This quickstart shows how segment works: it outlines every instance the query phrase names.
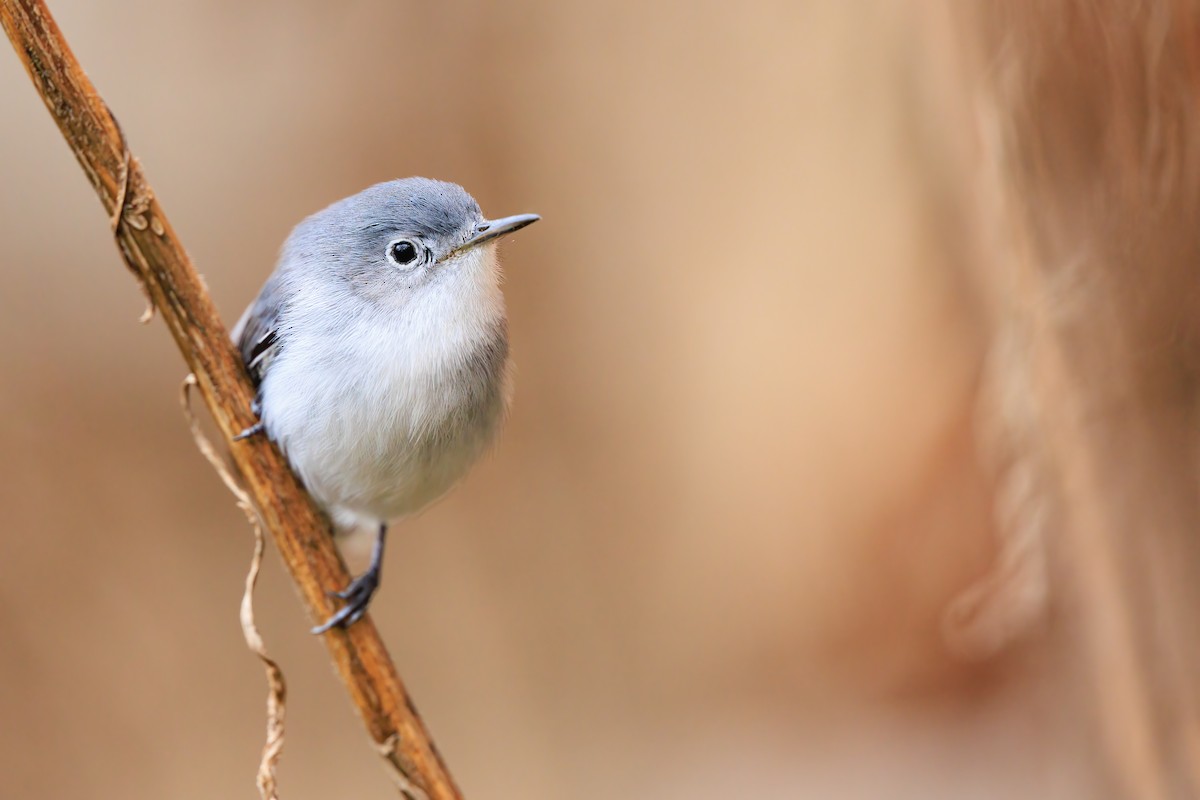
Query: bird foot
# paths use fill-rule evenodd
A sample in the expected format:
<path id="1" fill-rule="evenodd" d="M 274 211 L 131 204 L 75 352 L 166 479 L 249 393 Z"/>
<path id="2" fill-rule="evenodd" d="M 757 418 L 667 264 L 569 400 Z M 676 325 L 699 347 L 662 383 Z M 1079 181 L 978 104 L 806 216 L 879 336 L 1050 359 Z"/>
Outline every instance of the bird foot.
<path id="1" fill-rule="evenodd" d="M 312 629 L 313 634 L 321 634 L 336 626 L 348 627 L 358 621 L 366 612 L 369 604 L 379 585 L 379 570 L 371 568 L 354 580 L 343 591 L 329 592 L 329 596 L 343 599 L 348 603 L 322 624 Z"/>

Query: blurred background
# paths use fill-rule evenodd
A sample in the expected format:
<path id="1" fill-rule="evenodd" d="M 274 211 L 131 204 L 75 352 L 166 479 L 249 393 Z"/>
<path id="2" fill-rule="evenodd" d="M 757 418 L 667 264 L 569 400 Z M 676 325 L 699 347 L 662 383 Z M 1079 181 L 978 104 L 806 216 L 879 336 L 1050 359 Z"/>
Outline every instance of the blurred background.
<path id="1" fill-rule="evenodd" d="M 1054 365 L 1078 363 L 1069 347 L 1047 368 L 1039 342 L 1077 342 L 1097 316 L 1044 317 L 1049 298 L 1072 297 L 1081 272 L 1009 268 L 1128 252 L 1118 231 L 1091 249 L 1073 247 L 1120 203 L 1102 203 L 1110 140 L 1133 148 L 1123 164 L 1187 175 L 1196 131 L 1183 111 L 1151 127 L 1142 94 L 1181 99 L 1190 85 L 1152 76 L 1171 69 L 1179 3 L 1160 3 L 1134 22 L 1127 97 L 1095 56 L 1107 25 L 1027 9 L 954 17 L 942 2 L 583 3 L 579 2 L 51 2 L 57 22 L 115 114 L 228 323 L 253 299 L 291 225 L 331 202 L 381 180 L 420 174 L 462 183 L 492 216 L 537 211 L 545 220 L 502 246 L 518 385 L 512 418 L 495 451 L 444 501 L 398 528 L 373 616 L 465 796 L 493 798 L 949 798 L 1187 796 L 1173 777 L 1143 795 L 1129 787 L 1162 767 L 1163 739 L 1145 738 L 1138 704 L 1172 709 L 1171 735 L 1195 732 L 1169 682 L 1133 682 L 1134 694 L 1096 692 L 1113 663 L 1118 683 L 1139 670 L 1127 630 L 1172 627 L 1170 592 L 1123 618 L 1112 565 L 1126 559 L 1056 557 L 1090 541 L 1159 540 L 1122 516 L 1092 538 L 1051 535 L 1089 527 L 1063 510 L 1097 487 L 1147 499 L 1172 531 L 1195 531 L 1195 363 L 1190 225 L 1172 214 L 1184 179 L 1162 191 L 1157 229 L 1179 233 L 1140 269 L 1137 318 L 1160 326 L 1118 352 L 1153 361 L 1155 403 L 1116 392 L 1128 436 L 1101 439 L 1130 458 L 1146 455 L 1138 483 L 1072 466 L 1120 462 L 1073 446 L 1106 426 L 1105 406 L 1066 403 L 1112 371 L 1105 339 L 1085 371 L 1056 384 Z M 176 398 L 184 366 L 159 321 L 137 325 L 144 301 L 111 242 L 106 217 L 14 55 L 0 55 L 0 490 L 0 776 L 14 799 L 251 797 L 264 723 L 263 671 L 244 647 L 236 614 L 252 539 L 238 509 L 193 445 Z M 396 796 L 273 553 L 256 596 L 260 627 L 290 681 L 287 740 L 279 778 L 284 799 Z M 1143 160 L 1138 137 L 1150 128 L 1176 161 Z M 1036 455 L 1042 425 L 1055 432 L 1047 459 Z M 1149 278 L 1157 262 L 1181 267 L 1159 283 Z M 1121 113 L 1133 140 L 1105 134 Z M 1058 136 L 1036 136 L 1043 105 Z M 1173 483 L 1152 480 L 1166 451 Z M 347 557 L 361 569 L 366 548 L 350 544 Z M 1061 152 L 1076 179 L 1057 180 Z M 1106 305 L 1082 290 L 1084 312 Z M 1089 626 L 1090 611 L 1117 628 Z"/>

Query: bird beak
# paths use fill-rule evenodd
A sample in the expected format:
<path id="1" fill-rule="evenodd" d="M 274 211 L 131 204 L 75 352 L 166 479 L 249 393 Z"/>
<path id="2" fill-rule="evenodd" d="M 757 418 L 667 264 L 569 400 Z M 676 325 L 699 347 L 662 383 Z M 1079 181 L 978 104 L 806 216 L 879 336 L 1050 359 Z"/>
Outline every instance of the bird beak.
<path id="1" fill-rule="evenodd" d="M 453 256 L 484 243 L 525 227 L 539 220 L 541 216 L 534 214 L 523 214 L 492 220 L 486 220 L 476 226 L 475 231 L 469 239 L 451 251 L 448 255 Z"/>

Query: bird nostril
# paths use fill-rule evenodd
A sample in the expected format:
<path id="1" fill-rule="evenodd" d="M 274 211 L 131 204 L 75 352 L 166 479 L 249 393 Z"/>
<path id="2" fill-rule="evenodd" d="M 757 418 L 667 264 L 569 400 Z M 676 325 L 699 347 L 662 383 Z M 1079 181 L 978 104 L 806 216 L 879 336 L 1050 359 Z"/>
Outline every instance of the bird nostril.
<path id="1" fill-rule="evenodd" d="M 487 231 L 492 226 L 489 224 L 479 224 L 476 229 L 477 233 L 482 233 Z"/>

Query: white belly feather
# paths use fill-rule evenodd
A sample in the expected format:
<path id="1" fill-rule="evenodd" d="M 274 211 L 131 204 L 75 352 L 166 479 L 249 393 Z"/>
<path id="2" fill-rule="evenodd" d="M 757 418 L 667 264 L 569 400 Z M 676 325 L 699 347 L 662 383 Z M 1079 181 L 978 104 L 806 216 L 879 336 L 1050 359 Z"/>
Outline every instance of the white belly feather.
<path id="1" fill-rule="evenodd" d="M 286 339 L 262 384 L 262 416 L 269 436 L 277 442 L 310 492 L 342 527 L 372 525 L 418 511 L 452 488 L 489 444 L 508 405 L 507 343 L 504 337 L 504 312 L 498 291 L 470 300 L 448 285 L 444 303 L 425 302 L 421 318 L 399 313 L 390 327 L 380 328 L 378 314 L 363 315 L 331 325 L 312 320 L 294 320 L 286 326 Z M 331 341 L 329 330 L 337 330 L 337 338 Z"/>

